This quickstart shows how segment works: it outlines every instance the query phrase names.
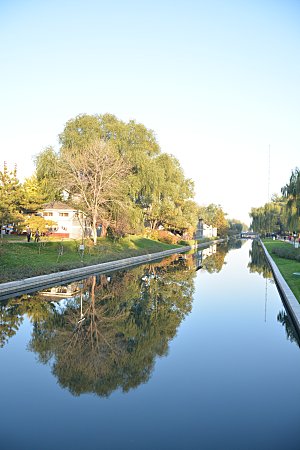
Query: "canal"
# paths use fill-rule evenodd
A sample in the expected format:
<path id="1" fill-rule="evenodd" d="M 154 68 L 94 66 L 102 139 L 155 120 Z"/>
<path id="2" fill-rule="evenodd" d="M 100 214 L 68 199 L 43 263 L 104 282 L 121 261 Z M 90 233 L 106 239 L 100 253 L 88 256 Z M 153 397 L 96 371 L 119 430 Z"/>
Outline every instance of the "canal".
<path id="1" fill-rule="evenodd" d="M 214 246 L 197 254 L 179 255 L 146 265 L 98 276 L 0 302 L 1 424 L 1 450 L 100 449 L 104 450 L 125 449 L 270 450 L 295 450 L 300 448 L 300 429 L 298 425 L 300 413 L 300 361 L 299 340 L 287 315 L 263 255 L 256 242 L 237 241 L 229 245 Z"/>

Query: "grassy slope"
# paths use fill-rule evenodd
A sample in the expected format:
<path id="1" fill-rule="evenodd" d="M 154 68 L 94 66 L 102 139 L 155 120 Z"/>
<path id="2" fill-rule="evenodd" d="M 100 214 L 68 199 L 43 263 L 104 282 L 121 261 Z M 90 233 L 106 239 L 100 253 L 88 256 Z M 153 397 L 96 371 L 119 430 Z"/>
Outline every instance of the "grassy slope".
<path id="1" fill-rule="evenodd" d="M 296 272 L 300 273 L 300 262 L 283 258 L 277 256 L 272 253 L 272 249 L 279 246 L 284 246 L 291 245 L 290 243 L 274 240 L 276 241 L 265 239 L 263 241 L 266 247 L 272 258 L 278 267 L 281 273 L 286 281 L 299 302 L 300 302 L 300 276 L 294 275 L 292 274 Z"/>
<path id="2" fill-rule="evenodd" d="M 131 236 L 120 240 L 119 242 L 113 242 L 103 238 L 99 239 L 97 247 L 90 245 L 86 245 L 85 252 L 82 263 L 78 248 L 79 242 L 72 241 L 36 243 L 33 242 L 27 243 L 25 237 L 20 240 L 4 239 L 0 242 L 0 282 L 11 281 L 28 277 L 95 264 L 135 256 L 163 251 L 168 249 L 180 247 L 176 245 L 170 245 L 144 238 L 135 236 Z M 63 254 L 59 257 L 59 248 L 63 245 Z"/>

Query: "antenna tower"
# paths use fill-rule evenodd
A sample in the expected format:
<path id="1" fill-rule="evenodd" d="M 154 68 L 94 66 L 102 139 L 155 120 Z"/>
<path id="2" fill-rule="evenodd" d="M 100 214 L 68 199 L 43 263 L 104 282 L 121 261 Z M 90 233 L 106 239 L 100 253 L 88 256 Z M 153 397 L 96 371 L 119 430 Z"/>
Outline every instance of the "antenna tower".
<path id="1" fill-rule="evenodd" d="M 271 156 L 270 149 L 270 145 L 269 143 L 268 160 L 268 196 L 267 200 L 269 212 L 269 215 L 268 226 L 269 224 L 268 231 L 270 235 L 270 219 L 271 221 L 270 214 L 270 180 L 270 168 Z"/>

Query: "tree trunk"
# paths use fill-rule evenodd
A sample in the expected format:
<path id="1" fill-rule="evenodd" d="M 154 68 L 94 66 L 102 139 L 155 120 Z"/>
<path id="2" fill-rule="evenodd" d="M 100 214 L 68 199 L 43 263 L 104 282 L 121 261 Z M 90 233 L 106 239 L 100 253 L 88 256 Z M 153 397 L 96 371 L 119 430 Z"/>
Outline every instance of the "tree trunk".
<path id="1" fill-rule="evenodd" d="M 94 244 L 96 247 L 97 243 L 97 224 L 95 219 L 93 219 L 92 226 L 92 232 Z"/>

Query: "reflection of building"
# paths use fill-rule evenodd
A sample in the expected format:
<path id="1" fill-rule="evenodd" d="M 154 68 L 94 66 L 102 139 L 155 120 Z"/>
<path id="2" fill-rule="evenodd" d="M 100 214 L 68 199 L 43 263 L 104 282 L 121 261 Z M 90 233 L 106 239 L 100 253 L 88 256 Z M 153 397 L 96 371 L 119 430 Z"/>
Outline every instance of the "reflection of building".
<path id="1" fill-rule="evenodd" d="M 59 201 L 55 201 L 44 205 L 41 213 L 44 218 L 50 220 L 54 221 L 56 223 L 49 230 L 52 234 L 58 237 L 72 238 L 76 239 L 81 238 L 83 234 L 85 235 L 90 235 L 90 228 L 87 222 L 86 216 L 80 211 L 64 203 Z"/>
<path id="2" fill-rule="evenodd" d="M 204 223 L 203 219 L 199 218 L 195 234 L 195 239 L 201 239 L 205 237 L 209 238 L 213 237 L 217 237 L 217 228 L 211 226 Z"/>
<path id="3" fill-rule="evenodd" d="M 203 259 L 216 253 L 217 249 L 217 245 L 215 244 L 212 245 L 207 248 L 203 249 L 202 254 L 203 252 Z"/>
<path id="4" fill-rule="evenodd" d="M 217 251 L 217 246 L 218 245 L 214 244 L 202 250 L 198 250 L 196 253 L 196 268 L 197 270 L 201 268 L 202 266 L 203 261 L 208 257 L 216 253 Z"/>
<path id="5" fill-rule="evenodd" d="M 55 286 L 45 290 L 39 292 L 40 295 L 45 297 L 64 298 L 69 298 L 74 296 L 80 292 L 79 282 L 75 282 L 65 286 Z"/>

